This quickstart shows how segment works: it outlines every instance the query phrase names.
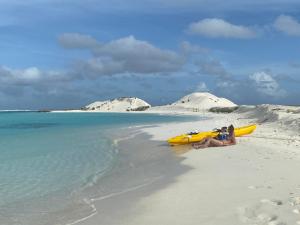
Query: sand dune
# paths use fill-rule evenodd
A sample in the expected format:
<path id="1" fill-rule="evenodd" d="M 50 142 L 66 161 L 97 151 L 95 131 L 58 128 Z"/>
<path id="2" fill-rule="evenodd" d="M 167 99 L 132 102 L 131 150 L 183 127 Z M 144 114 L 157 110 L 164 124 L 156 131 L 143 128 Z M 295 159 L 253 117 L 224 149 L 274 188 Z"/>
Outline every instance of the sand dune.
<path id="1" fill-rule="evenodd" d="M 244 117 L 256 119 L 257 123 L 274 123 L 275 128 L 276 127 L 280 127 L 292 132 L 300 132 L 300 107 L 293 106 L 273 105 L 263 104 L 265 105 L 251 106 L 240 106 L 236 113 L 237 114 L 242 113 Z"/>
<path id="2" fill-rule="evenodd" d="M 196 92 L 188 95 L 169 105 L 159 106 L 153 107 L 149 110 L 152 111 L 184 111 L 201 112 L 209 110 L 210 108 L 217 107 L 231 107 L 238 106 L 226 98 L 220 98 L 210 93 L 204 92 Z"/>
<path id="3" fill-rule="evenodd" d="M 212 94 L 205 92 L 196 92 L 188 95 L 169 105 L 157 106 L 151 107 L 151 105 L 145 101 L 136 97 L 122 97 L 110 100 L 102 101 L 96 101 L 81 108 L 82 109 L 68 110 L 56 110 L 52 112 L 56 112 L 113 112 L 134 112 L 138 111 L 151 112 L 157 113 L 161 112 L 166 113 L 164 112 L 170 113 L 203 112 L 201 113 L 207 112 L 210 108 L 219 107 L 233 107 L 238 106 L 226 98 L 220 98 Z"/>
<path id="4" fill-rule="evenodd" d="M 84 109 L 82 110 L 89 111 L 108 112 L 108 111 L 112 112 L 116 112 L 137 111 L 143 111 L 151 107 L 152 106 L 143 100 L 135 97 L 121 97 L 123 98 L 112 99 L 114 100 L 101 101 L 97 101 L 90 104 L 82 108 Z"/>

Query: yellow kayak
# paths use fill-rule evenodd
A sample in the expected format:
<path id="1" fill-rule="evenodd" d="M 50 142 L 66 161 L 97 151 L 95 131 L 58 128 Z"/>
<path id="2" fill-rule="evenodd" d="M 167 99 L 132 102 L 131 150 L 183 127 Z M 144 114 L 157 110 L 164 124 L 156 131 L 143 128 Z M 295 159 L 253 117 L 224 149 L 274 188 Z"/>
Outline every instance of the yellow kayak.
<path id="1" fill-rule="evenodd" d="M 195 134 L 185 134 L 174 137 L 167 140 L 170 145 L 180 145 L 187 144 L 195 142 L 198 142 L 207 137 L 215 137 L 220 133 L 217 131 L 208 131 L 206 132 L 202 132 Z M 235 135 L 237 137 L 243 136 L 244 135 L 251 134 L 256 128 L 256 124 L 251 124 L 253 125 L 250 125 L 234 129 Z"/>

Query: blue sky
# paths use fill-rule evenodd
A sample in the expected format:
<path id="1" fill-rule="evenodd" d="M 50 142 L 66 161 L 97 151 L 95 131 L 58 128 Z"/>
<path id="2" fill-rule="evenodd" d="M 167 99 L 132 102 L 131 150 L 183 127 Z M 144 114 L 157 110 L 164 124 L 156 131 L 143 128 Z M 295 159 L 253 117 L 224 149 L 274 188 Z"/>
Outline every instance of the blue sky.
<path id="1" fill-rule="evenodd" d="M 96 100 L 103 100 L 123 96 L 137 96 L 154 105 L 170 103 L 185 95 L 195 91 L 208 91 L 216 95 L 228 98 L 239 104 L 257 104 L 266 103 L 299 105 L 300 87 L 300 2 L 295 0 L 240 1 L 202 0 L 146 0 L 108 1 L 90 0 L 84 1 L 74 0 L 50 1 L 29 0 L 25 2 L 0 0 L 0 109 L 78 108 Z"/>

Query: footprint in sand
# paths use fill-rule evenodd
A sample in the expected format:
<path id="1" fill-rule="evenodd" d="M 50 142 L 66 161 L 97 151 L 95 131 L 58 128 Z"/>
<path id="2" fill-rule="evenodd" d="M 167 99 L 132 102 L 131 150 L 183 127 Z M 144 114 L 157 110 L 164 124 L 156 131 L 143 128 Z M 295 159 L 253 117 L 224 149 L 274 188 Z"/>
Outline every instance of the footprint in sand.
<path id="1" fill-rule="evenodd" d="M 253 224 L 258 225 L 286 225 L 286 223 L 281 221 L 276 213 L 273 213 L 281 209 L 282 204 L 283 206 L 283 201 L 282 201 L 278 199 L 262 199 L 258 202 L 260 203 L 255 204 L 250 207 L 240 208 L 239 211 L 240 219 L 243 223 L 251 225 Z"/>
<path id="2" fill-rule="evenodd" d="M 272 186 L 264 186 L 260 185 L 256 186 L 255 185 L 251 185 L 246 188 L 250 189 L 254 189 L 252 190 L 264 188 L 268 189 L 272 189 Z"/>
<path id="3" fill-rule="evenodd" d="M 300 197 L 293 197 L 290 199 L 290 203 L 293 207 L 294 206 L 300 205 Z"/>
<path id="4" fill-rule="evenodd" d="M 252 186 L 248 186 L 248 189 L 254 189 L 252 190 L 257 189 L 263 187 L 261 186 L 256 186 L 250 185 Z"/>
<path id="5" fill-rule="evenodd" d="M 259 203 L 258 205 L 256 205 L 252 208 L 241 208 L 239 209 L 240 219 L 243 223 L 251 225 L 255 224 L 258 225 L 284 225 L 286 224 L 278 220 L 278 216 L 273 214 L 269 214 L 261 211 L 263 211 Z"/>
<path id="6" fill-rule="evenodd" d="M 289 203 L 290 201 L 290 205 L 295 207 L 300 205 L 300 197 L 291 197 Z M 300 210 L 299 208 L 295 208 L 291 211 L 296 214 L 300 214 Z M 300 224 L 300 221 L 297 221 L 297 224 Z"/>
<path id="7" fill-rule="evenodd" d="M 278 206 L 283 204 L 284 203 L 280 200 L 278 200 L 274 199 L 276 200 L 265 199 L 261 199 L 260 201 L 261 203 L 265 203 L 273 205 L 278 205 Z"/>
<path id="8" fill-rule="evenodd" d="M 295 209 L 294 208 L 293 213 L 298 214 L 300 214 L 300 210 L 299 209 Z"/>
<path id="9" fill-rule="evenodd" d="M 247 189 L 260 189 L 265 187 L 262 185 L 251 185 L 247 187 L 249 188 Z"/>
<path id="10" fill-rule="evenodd" d="M 286 225 L 286 223 L 276 221 L 272 221 L 267 224 L 269 225 Z"/>
<path id="11" fill-rule="evenodd" d="M 295 197 L 291 197 L 285 201 L 278 199 L 262 199 L 257 203 L 251 206 L 242 208 L 239 209 L 239 213 L 240 221 L 248 225 L 279 225 L 296 224 L 300 225 L 299 214 L 300 216 L 300 196 Z M 289 221 L 288 223 L 284 222 L 283 219 Z M 289 211 L 290 209 L 291 214 L 287 213 Z M 293 219 L 294 223 L 290 223 Z M 294 216 L 291 215 L 294 214 Z"/>

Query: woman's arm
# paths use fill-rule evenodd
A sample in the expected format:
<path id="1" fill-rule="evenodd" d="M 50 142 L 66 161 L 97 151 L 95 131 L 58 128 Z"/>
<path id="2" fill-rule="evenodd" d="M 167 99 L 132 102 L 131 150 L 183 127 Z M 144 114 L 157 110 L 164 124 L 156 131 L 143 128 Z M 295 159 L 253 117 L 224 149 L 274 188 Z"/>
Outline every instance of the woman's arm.
<path id="1" fill-rule="evenodd" d="M 224 146 L 235 145 L 236 143 L 236 139 L 234 133 L 230 136 L 229 137 L 226 141 L 222 142 L 224 143 Z"/>
<path id="2" fill-rule="evenodd" d="M 233 133 L 230 139 L 231 139 L 231 144 L 234 145 L 236 144 L 236 139 L 234 133 Z"/>

